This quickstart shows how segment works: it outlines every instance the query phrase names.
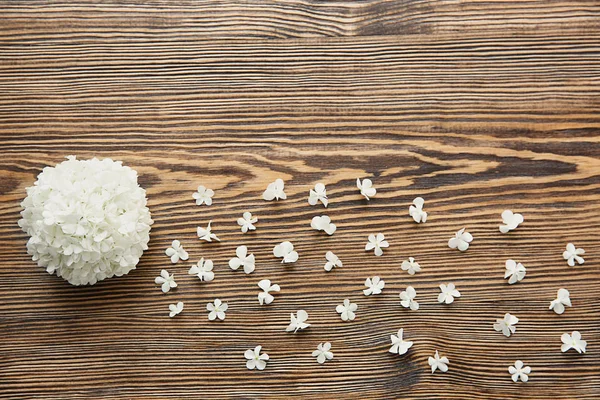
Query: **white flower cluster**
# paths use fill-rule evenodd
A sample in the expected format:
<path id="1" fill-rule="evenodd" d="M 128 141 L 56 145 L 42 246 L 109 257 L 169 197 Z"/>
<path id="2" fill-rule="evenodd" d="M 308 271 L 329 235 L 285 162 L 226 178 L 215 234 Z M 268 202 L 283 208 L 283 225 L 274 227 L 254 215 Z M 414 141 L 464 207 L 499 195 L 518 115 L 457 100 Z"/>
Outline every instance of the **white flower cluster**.
<path id="1" fill-rule="evenodd" d="M 39 174 L 34 186 L 27 188 L 27 196 L 21 204 L 23 210 L 19 225 L 30 237 L 27 243 L 27 249 L 33 260 L 51 274 L 55 273 L 73 285 L 94 284 L 99 281 L 114 276 L 122 276 L 136 267 L 143 252 L 148 246 L 150 228 L 153 223 L 149 210 L 146 205 L 146 191 L 137 184 L 137 172 L 118 161 L 106 159 L 77 160 L 75 156 L 68 156 L 67 160 L 53 167 L 47 167 Z"/>

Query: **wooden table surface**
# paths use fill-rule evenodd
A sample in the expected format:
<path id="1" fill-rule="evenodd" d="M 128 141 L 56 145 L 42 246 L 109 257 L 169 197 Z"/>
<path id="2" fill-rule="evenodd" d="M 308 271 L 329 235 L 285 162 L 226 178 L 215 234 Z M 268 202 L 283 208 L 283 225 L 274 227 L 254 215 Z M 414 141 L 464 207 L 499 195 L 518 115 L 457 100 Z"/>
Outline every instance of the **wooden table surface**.
<path id="1" fill-rule="evenodd" d="M 53 2 L 0 0 L 0 399 L 221 399 L 331 399 L 599 399 L 600 393 L 600 2 L 577 0 L 509 1 L 494 0 L 302 1 L 82 0 Z M 25 251 L 26 236 L 17 225 L 21 201 L 43 167 L 56 164 L 71 153 L 81 158 L 112 157 L 138 170 L 154 220 L 149 248 L 134 272 L 90 287 L 75 287 L 37 267 Z M 252 275 L 231 271 L 226 263 L 243 243 L 257 256 L 257 269 Z M 560 353 L 560 334 L 578 329 L 588 342 L 587 354 Z M 203 285 L 186 272 L 201 256 L 215 261 L 216 279 Z M 271 255 L 274 244 L 291 239 L 301 257 L 295 265 L 286 267 Z M 265 371 L 247 371 L 243 351 L 260 344 L 271 358 Z M 257 303 L 258 280 L 267 278 L 283 286 L 273 305 L 262 307 Z M 291 311 L 307 309 L 312 327 L 295 335 L 284 332 Z M 287 200 L 274 203 L 260 199 L 265 186 L 280 176 L 286 181 Z M 504 278 L 504 261 L 511 257 L 528 267 L 523 282 L 509 286 Z M 414 345 L 406 356 L 388 354 L 390 336 L 401 327 Z M 505 236 L 497 230 L 503 209 L 524 213 L 525 223 Z M 363 250 L 369 233 L 383 232 L 392 244 L 381 258 Z M 447 240 L 464 226 L 476 237 L 466 254 L 448 248 Z M 508 311 L 520 318 L 515 336 L 506 339 L 491 326 Z M 208 322 L 205 306 L 217 296 L 230 304 L 225 322 Z M 327 213 L 339 228 L 331 238 L 310 230 L 311 217 Z M 463 296 L 450 306 L 436 303 L 439 283 L 455 282 Z M 569 241 L 586 250 L 586 264 L 569 268 L 561 255 Z M 307 205 L 308 191 L 317 181 L 327 184 L 330 207 Z M 173 239 L 180 239 L 192 257 L 173 266 L 163 253 Z M 560 316 L 547 309 L 560 287 L 570 290 L 573 306 Z M 414 197 L 424 196 L 429 220 L 417 226 L 406 213 Z M 163 267 L 174 272 L 180 287 L 164 295 L 153 281 Z M 533 369 L 528 383 L 513 383 L 506 369 L 519 358 Z M 421 308 L 415 312 L 400 307 L 398 295 L 408 284 L 416 287 Z M 364 279 L 375 274 L 387 281 L 383 295 L 366 298 L 362 293 Z M 334 308 L 347 297 L 359 305 L 356 321 L 343 324 Z M 431 374 L 426 360 L 437 349 L 451 360 L 449 372 Z M 372 177 L 379 194 L 368 203 L 355 188 L 356 177 Z M 260 218 L 256 232 L 242 235 L 235 220 L 248 209 Z M 200 183 L 216 191 L 212 207 L 196 206 L 191 196 Z M 335 358 L 321 367 L 311 355 L 318 343 L 331 341 Z M 222 243 L 200 243 L 194 230 L 210 220 Z M 323 269 L 327 250 L 333 250 L 345 265 L 327 274 Z M 416 257 L 424 270 L 412 277 L 399 266 L 409 256 Z M 185 301 L 185 312 L 170 320 L 168 303 Z"/>

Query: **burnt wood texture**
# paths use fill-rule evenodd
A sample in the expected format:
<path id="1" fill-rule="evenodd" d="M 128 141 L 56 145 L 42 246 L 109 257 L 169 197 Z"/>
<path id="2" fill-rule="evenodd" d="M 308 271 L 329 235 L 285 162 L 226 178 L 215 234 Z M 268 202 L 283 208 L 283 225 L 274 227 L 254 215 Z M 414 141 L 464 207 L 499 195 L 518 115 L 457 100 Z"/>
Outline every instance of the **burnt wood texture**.
<path id="1" fill-rule="evenodd" d="M 576 0 L 512 1 L 489 0 L 288 1 L 6 1 L 0 3 L 0 399 L 288 399 L 600 399 L 600 2 Z M 24 248 L 27 238 L 17 225 L 21 201 L 43 167 L 56 164 L 72 153 L 82 159 L 112 157 L 138 170 L 154 220 L 149 248 L 134 272 L 90 287 L 74 287 L 34 264 Z M 228 261 L 243 243 L 256 255 L 256 271 L 250 275 L 228 268 Z M 578 329 L 588 342 L 587 354 L 560 353 L 560 334 Z M 201 256 L 215 261 L 215 281 L 203 284 L 186 272 Z M 243 352 L 260 344 L 271 358 L 265 371 L 247 371 Z M 290 239 L 301 256 L 296 264 L 285 266 L 271 254 L 274 244 Z M 283 288 L 269 307 L 257 304 L 258 281 L 267 278 Z M 400 327 L 415 345 L 404 357 L 388 353 L 390 338 Z M 291 312 L 307 309 L 312 327 L 295 335 L 284 332 Z M 526 279 L 512 286 L 503 278 L 505 260 L 511 258 L 527 266 Z M 463 226 L 476 237 L 466 253 L 448 249 L 447 240 Z M 391 245 L 381 258 L 363 250 L 369 233 L 383 232 Z M 286 181 L 287 201 L 264 202 L 261 192 L 279 176 Z M 520 318 L 515 336 L 507 338 L 492 329 L 493 322 L 508 312 Z M 526 221 L 515 231 L 503 236 L 498 229 L 504 209 L 522 213 Z M 217 297 L 230 304 L 225 321 L 209 323 L 205 304 Z M 560 287 L 570 290 L 573 305 L 561 316 L 547 309 Z M 437 304 L 438 284 L 454 282 L 463 295 L 452 305 Z M 561 255 L 569 241 L 586 250 L 585 264 L 569 268 Z M 310 228 L 312 216 L 328 214 L 339 228 L 331 238 Z M 518 358 L 533 368 L 529 383 L 513 383 L 507 370 Z M 417 195 L 425 198 L 428 222 L 417 226 L 408 215 L 408 207 Z M 308 192 L 318 182 L 326 183 L 331 206 L 308 206 Z M 190 260 L 172 265 L 163 251 L 178 238 L 190 254 Z M 400 307 L 399 292 L 408 285 L 415 286 L 421 308 L 415 312 Z M 164 295 L 153 281 L 163 267 L 174 273 L 179 287 Z M 347 297 L 359 305 L 356 321 L 344 323 L 334 309 Z M 368 203 L 355 187 L 356 177 L 372 177 L 379 194 Z M 196 206 L 192 194 L 200 183 L 216 191 L 212 207 Z M 427 359 L 437 350 L 451 360 L 449 372 L 431 374 Z M 310 355 L 319 343 L 331 341 L 335 359 L 321 366 Z M 376 275 L 386 280 L 383 295 L 364 297 L 364 279 Z M 235 220 L 246 210 L 258 216 L 257 231 L 243 235 Z M 200 243 L 194 230 L 211 220 L 221 243 Z M 345 265 L 327 274 L 323 268 L 326 250 L 334 251 Z M 422 265 L 422 272 L 410 277 L 399 265 L 411 255 Z M 167 304 L 185 301 L 184 313 L 170 320 Z"/>

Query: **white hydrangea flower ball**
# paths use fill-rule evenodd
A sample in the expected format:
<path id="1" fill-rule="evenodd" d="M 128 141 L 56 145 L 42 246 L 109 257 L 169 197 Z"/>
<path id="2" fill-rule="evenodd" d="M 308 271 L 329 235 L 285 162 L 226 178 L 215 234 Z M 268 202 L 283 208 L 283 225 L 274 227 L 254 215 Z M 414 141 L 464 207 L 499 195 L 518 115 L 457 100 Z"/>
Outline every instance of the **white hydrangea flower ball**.
<path id="1" fill-rule="evenodd" d="M 146 191 L 137 184 L 137 171 L 110 159 L 77 160 L 75 156 L 68 156 L 67 160 L 53 167 L 44 167 L 33 187 L 27 188 L 27 196 L 21 204 L 23 210 L 18 224 L 30 237 L 27 243 L 27 250 L 34 260 L 50 274 L 55 273 L 73 285 L 94 284 L 103 279 L 126 274 L 136 267 L 143 252 L 148 246 L 150 226 L 154 224 L 147 206 Z"/>

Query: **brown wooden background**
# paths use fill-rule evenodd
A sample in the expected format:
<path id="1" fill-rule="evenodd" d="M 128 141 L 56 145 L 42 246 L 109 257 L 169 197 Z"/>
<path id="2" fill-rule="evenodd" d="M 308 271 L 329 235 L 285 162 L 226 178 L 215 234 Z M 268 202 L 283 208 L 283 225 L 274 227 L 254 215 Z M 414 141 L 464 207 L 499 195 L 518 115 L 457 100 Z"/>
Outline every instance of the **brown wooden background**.
<path id="1" fill-rule="evenodd" d="M 596 1 L 415 0 L 343 2 L 299 1 L 3 1 L 0 9 L 0 397 L 16 399 L 266 398 L 409 399 L 600 399 L 600 112 L 600 3 Z M 68 156 L 117 158 L 138 170 L 155 220 L 149 249 L 135 272 L 91 287 L 73 287 L 37 267 L 25 252 L 26 237 L 17 226 L 19 203 L 41 169 Z M 163 251 L 177 237 L 196 261 L 202 256 L 215 260 L 216 281 L 204 285 L 186 274 L 191 261 L 172 266 Z M 326 183 L 331 203 L 327 211 L 339 228 L 332 238 L 310 230 L 310 219 L 325 209 L 307 206 L 308 190 L 318 181 Z M 226 264 L 238 245 L 246 243 L 257 258 L 257 271 L 249 276 L 230 270 Z M 243 352 L 260 343 L 272 358 L 264 372 L 246 371 Z M 560 353 L 560 334 L 578 329 L 588 342 L 588 354 Z M 265 277 L 282 285 L 282 291 L 270 307 L 258 306 L 256 282 Z M 415 344 L 407 356 L 388 355 L 389 336 L 402 326 Z M 295 244 L 301 260 L 284 268 L 271 254 L 274 244 L 287 239 Z M 278 177 L 284 178 L 289 200 L 268 204 L 259 198 L 266 185 Z M 507 207 L 524 214 L 525 222 L 514 234 L 499 234 L 500 213 Z M 510 287 L 503 278 L 505 259 L 514 257 L 528 268 L 524 282 Z M 307 309 L 313 327 L 295 336 L 284 332 L 291 311 Z M 380 258 L 362 251 L 368 234 L 382 231 L 392 247 Z M 465 254 L 447 248 L 447 238 L 464 225 L 476 238 Z M 419 194 L 425 198 L 430 221 L 419 227 L 406 215 L 411 200 Z M 438 283 L 454 281 L 464 296 L 451 306 L 437 305 Z M 560 255 L 568 241 L 586 249 L 586 264 L 570 269 Z M 573 306 L 561 317 L 546 309 L 560 287 L 570 289 Z M 521 318 L 515 337 L 505 338 L 491 327 L 507 311 Z M 225 321 L 209 323 L 204 305 L 217 296 L 231 305 Z M 506 369 L 518 358 L 533 368 L 529 384 L 513 384 Z M 373 175 L 379 196 L 367 204 L 356 191 L 354 179 Z M 400 307 L 398 293 L 410 283 L 416 287 L 421 309 L 413 313 Z M 431 375 L 426 360 L 437 348 L 451 360 L 449 373 Z M 152 282 L 162 268 L 175 272 L 179 288 L 165 295 Z M 378 274 L 387 284 L 382 296 L 365 298 L 361 293 L 364 278 Z M 190 195 L 200 183 L 216 190 L 213 207 L 197 207 Z M 343 324 L 334 308 L 346 297 L 359 304 L 357 320 Z M 248 209 L 260 218 L 257 232 L 243 236 L 234 220 Z M 310 353 L 323 341 L 331 341 L 336 359 L 320 367 Z M 199 243 L 194 228 L 211 220 L 221 244 Z M 325 251 L 336 251 L 345 266 L 328 274 L 323 271 Z M 416 256 L 424 271 L 411 277 L 399 267 L 406 257 Z M 169 320 L 167 305 L 183 299 L 185 311 Z"/>

